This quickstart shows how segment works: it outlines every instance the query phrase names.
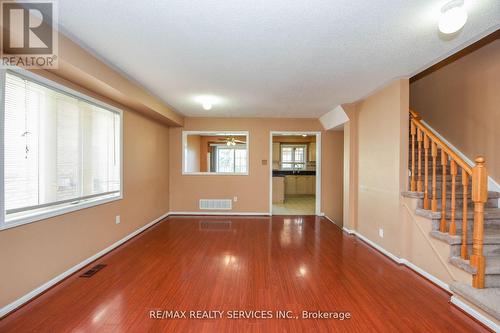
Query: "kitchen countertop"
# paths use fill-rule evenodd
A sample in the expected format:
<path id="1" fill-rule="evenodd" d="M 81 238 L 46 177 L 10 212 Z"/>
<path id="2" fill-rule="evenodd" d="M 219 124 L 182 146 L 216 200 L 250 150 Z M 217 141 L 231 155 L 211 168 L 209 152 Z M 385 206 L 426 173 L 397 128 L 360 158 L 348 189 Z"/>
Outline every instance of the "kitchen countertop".
<path id="1" fill-rule="evenodd" d="M 316 171 L 306 170 L 295 171 L 295 172 L 291 170 L 273 170 L 273 177 L 283 177 L 289 175 L 295 175 L 299 176 L 303 175 L 314 176 L 316 175 Z"/>

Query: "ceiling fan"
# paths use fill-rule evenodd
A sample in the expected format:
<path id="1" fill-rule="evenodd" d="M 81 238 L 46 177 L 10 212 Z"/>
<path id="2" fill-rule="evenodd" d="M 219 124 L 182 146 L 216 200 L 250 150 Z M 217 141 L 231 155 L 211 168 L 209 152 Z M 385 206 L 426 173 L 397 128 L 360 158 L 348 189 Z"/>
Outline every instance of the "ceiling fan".
<path id="1" fill-rule="evenodd" d="M 218 142 L 224 143 L 228 146 L 234 146 L 237 144 L 246 144 L 246 142 L 245 141 L 239 140 L 234 137 L 226 137 L 226 138 L 218 140 Z"/>

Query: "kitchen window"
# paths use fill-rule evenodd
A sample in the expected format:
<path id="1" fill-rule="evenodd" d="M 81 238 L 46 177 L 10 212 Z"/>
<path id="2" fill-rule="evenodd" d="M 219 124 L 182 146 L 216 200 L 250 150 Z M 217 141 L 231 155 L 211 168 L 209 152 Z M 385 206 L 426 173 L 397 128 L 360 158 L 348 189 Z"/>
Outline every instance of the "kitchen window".
<path id="1" fill-rule="evenodd" d="M 307 145 L 285 145 L 281 144 L 281 169 L 286 170 L 304 170 L 306 167 L 306 161 Z"/>
<path id="2" fill-rule="evenodd" d="M 2 163 L 3 179 L 3 197 L 0 204 L 4 213 L 0 221 L 0 229 L 34 221 L 121 198 L 122 188 L 122 139 L 121 135 L 122 119 L 121 111 L 48 80 L 23 71 L 3 71 L 5 102 L 2 115 L 4 119 Z"/>

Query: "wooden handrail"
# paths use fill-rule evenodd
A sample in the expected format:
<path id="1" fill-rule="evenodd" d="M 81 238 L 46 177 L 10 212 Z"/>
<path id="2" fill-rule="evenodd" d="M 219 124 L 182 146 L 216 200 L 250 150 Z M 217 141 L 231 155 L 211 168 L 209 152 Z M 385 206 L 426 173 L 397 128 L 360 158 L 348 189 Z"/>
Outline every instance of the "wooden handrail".
<path id="1" fill-rule="evenodd" d="M 414 110 L 410 110 L 411 119 L 415 126 L 425 133 L 425 135 L 429 137 L 431 141 L 436 143 L 441 149 L 445 151 L 445 153 L 470 175 L 472 175 L 472 166 L 471 166 L 451 149 L 451 148 L 432 132 L 426 125 L 422 123 L 419 115 Z"/>
<path id="2" fill-rule="evenodd" d="M 410 191 L 424 192 L 423 205 L 424 209 L 430 209 L 434 212 L 438 212 L 437 187 L 437 167 L 440 166 L 442 170 L 441 181 L 441 203 L 439 228 L 440 232 L 456 235 L 457 231 L 456 214 L 457 206 L 456 202 L 457 198 L 456 186 L 462 186 L 462 224 L 460 256 L 465 260 L 469 257 L 467 240 L 468 228 L 468 204 L 471 200 L 474 206 L 474 220 L 472 234 L 472 253 L 470 257 L 470 265 L 476 268 L 477 272 L 473 274 L 472 287 L 477 288 L 485 288 L 485 270 L 486 262 L 483 253 L 484 229 L 484 209 L 488 199 L 487 180 L 487 172 L 484 157 L 476 157 L 474 166 L 469 165 L 466 161 L 459 156 L 428 127 L 422 121 L 418 113 L 413 110 L 409 110 L 410 116 L 410 133 L 411 149 L 410 158 L 411 166 Z M 429 147 L 432 160 L 432 179 L 431 190 L 429 190 Z M 458 167 L 461 168 L 462 181 L 457 183 Z M 422 154 L 424 158 L 424 180 L 422 180 Z M 451 211 L 451 217 L 448 222 L 447 213 L 448 206 Z M 471 180 L 471 198 L 469 198 L 469 180 Z M 448 186 L 451 188 L 449 197 L 447 192 Z M 429 196 L 432 192 L 432 198 L 429 206 Z M 451 178 L 451 183 L 447 182 L 449 174 Z"/>

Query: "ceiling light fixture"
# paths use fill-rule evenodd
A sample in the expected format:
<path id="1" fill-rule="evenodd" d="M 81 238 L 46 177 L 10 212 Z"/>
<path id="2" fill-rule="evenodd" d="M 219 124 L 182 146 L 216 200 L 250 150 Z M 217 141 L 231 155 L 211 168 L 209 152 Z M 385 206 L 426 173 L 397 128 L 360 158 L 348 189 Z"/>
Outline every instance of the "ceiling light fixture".
<path id="1" fill-rule="evenodd" d="M 302 137 L 307 137 L 307 134 L 302 134 Z"/>
<path id="2" fill-rule="evenodd" d="M 213 105 L 211 104 L 213 103 L 207 102 L 203 102 L 202 105 L 203 109 L 209 111 L 207 110 L 211 110 Z"/>
<path id="3" fill-rule="evenodd" d="M 441 9 L 441 15 L 439 20 L 438 27 L 441 32 L 445 34 L 451 34 L 456 32 L 460 30 L 464 26 L 466 22 L 468 17 L 467 12 L 464 6 L 464 0 L 454 0 L 445 4 Z"/>
<path id="4" fill-rule="evenodd" d="M 198 104 L 202 106 L 203 109 L 207 111 L 212 109 L 215 105 L 220 105 L 224 102 L 223 101 L 220 97 L 213 95 L 198 95 L 192 97 L 193 101 Z"/>

